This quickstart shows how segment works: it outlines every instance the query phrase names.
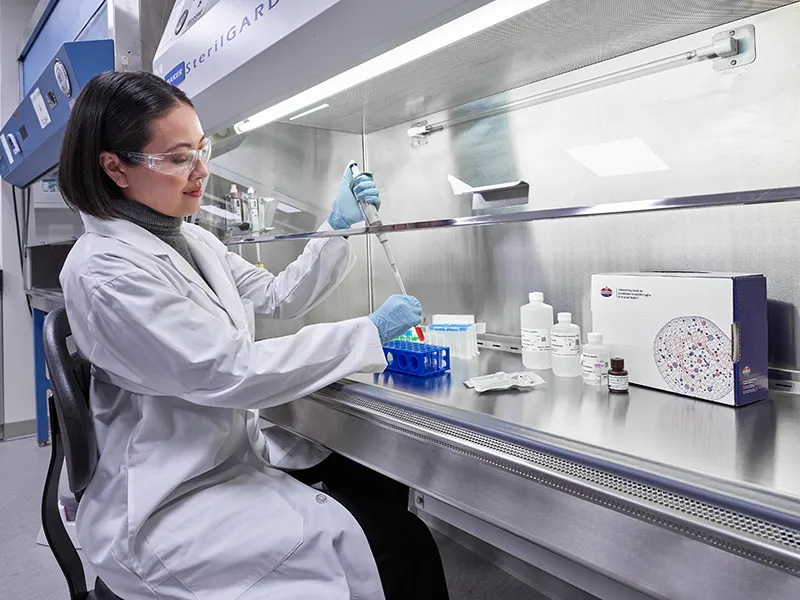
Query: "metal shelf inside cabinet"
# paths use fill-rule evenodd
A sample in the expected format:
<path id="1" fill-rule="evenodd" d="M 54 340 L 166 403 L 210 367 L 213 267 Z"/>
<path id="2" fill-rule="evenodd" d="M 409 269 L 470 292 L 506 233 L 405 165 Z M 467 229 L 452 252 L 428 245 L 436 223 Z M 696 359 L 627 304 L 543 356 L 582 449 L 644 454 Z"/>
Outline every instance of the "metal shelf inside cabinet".
<path id="1" fill-rule="evenodd" d="M 739 205 L 761 204 L 800 200 L 800 186 L 787 187 L 712 194 L 604 204 L 593 206 L 584 206 L 489 214 L 466 217 L 440 219 L 338 230 L 305 232 L 282 235 L 247 238 L 225 241 L 226 245 L 233 246 L 258 243 L 333 237 L 343 237 L 422 230 L 480 226 L 496 224 L 528 222 L 583 217 L 643 213 L 657 211 Z"/>
<path id="2" fill-rule="evenodd" d="M 31 307 L 46 312 L 50 312 L 55 309 L 65 307 L 65 303 L 63 291 L 59 289 L 43 288 L 30 288 L 25 291 L 30 300 Z"/>

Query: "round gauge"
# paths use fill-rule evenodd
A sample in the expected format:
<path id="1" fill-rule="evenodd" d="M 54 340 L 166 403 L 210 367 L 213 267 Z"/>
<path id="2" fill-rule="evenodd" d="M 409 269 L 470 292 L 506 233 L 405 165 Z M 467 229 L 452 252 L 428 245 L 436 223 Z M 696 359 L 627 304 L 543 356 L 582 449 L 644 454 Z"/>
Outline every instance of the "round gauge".
<path id="1" fill-rule="evenodd" d="M 54 73 L 59 88 L 66 97 L 71 97 L 72 93 L 72 88 L 68 72 L 64 64 L 60 60 L 56 60 L 54 66 Z"/>
<path id="2" fill-rule="evenodd" d="M 188 17 L 189 11 L 187 8 L 181 15 L 175 30 L 175 35 L 178 35 L 182 29 Z"/>

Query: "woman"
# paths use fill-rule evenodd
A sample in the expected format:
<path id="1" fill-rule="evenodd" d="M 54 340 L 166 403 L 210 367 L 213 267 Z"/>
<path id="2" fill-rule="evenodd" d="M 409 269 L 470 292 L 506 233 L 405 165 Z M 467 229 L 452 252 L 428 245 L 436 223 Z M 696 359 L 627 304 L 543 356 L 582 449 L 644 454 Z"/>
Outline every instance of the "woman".
<path id="1" fill-rule="evenodd" d="M 60 275 L 76 348 L 94 365 L 90 397 L 100 450 L 99 464 L 80 503 L 77 526 L 82 546 L 101 579 L 122 599 L 317 599 L 447 598 L 440 560 L 429 530 L 406 510 L 406 489 L 344 459 L 278 431 L 265 438 L 252 410 L 289 402 L 357 371 L 381 371 L 385 366 L 381 344 L 420 322 L 421 307 L 413 297 L 394 296 L 369 317 L 307 327 L 295 335 L 254 343 L 254 312 L 275 318 L 290 318 L 306 313 L 340 284 L 354 261 L 346 239 L 312 240 L 296 261 L 277 277 L 229 252 L 211 233 L 181 221 L 198 210 L 211 149 L 190 101 L 180 90 L 149 74 L 110 72 L 90 80 L 76 102 L 64 137 L 59 174 L 60 189 L 68 203 L 81 212 L 86 231 L 70 254 Z M 360 216 L 347 168 L 326 227 L 347 228 Z M 380 204 L 372 178 L 364 176 L 353 187 L 360 200 Z M 321 481 L 331 490 L 323 494 L 306 486 Z"/>

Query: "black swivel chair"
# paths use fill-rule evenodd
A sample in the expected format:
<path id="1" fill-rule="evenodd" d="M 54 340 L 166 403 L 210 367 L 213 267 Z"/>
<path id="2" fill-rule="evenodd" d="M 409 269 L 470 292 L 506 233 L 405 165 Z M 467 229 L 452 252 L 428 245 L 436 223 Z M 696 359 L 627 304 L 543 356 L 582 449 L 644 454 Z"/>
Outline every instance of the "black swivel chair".
<path id="1" fill-rule="evenodd" d="M 43 329 L 44 352 L 52 389 L 49 400 L 52 453 L 42 500 L 42 524 L 47 541 L 66 579 L 70 594 L 70 600 L 120 600 L 98 577 L 93 591 L 87 591 L 84 570 L 79 556 L 63 524 L 58 506 L 58 492 L 62 463 L 66 461 L 70 489 L 79 503 L 91 478 L 99 457 L 95 432 L 89 406 L 90 364 L 69 352 L 67 341 L 71 332 L 65 309 L 61 308 L 47 314 Z"/>

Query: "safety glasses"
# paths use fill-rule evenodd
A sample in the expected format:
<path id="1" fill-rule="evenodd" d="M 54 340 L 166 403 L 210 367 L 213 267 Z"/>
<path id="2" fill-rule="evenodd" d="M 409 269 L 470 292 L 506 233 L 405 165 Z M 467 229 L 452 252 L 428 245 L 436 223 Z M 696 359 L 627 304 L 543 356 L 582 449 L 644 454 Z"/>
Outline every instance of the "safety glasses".
<path id="1" fill-rule="evenodd" d="M 117 155 L 137 164 L 166 175 L 186 176 L 193 172 L 199 159 L 206 165 L 210 160 L 212 147 L 210 140 L 206 139 L 201 149 L 189 149 L 160 154 L 147 154 L 123 151 L 116 152 Z"/>

